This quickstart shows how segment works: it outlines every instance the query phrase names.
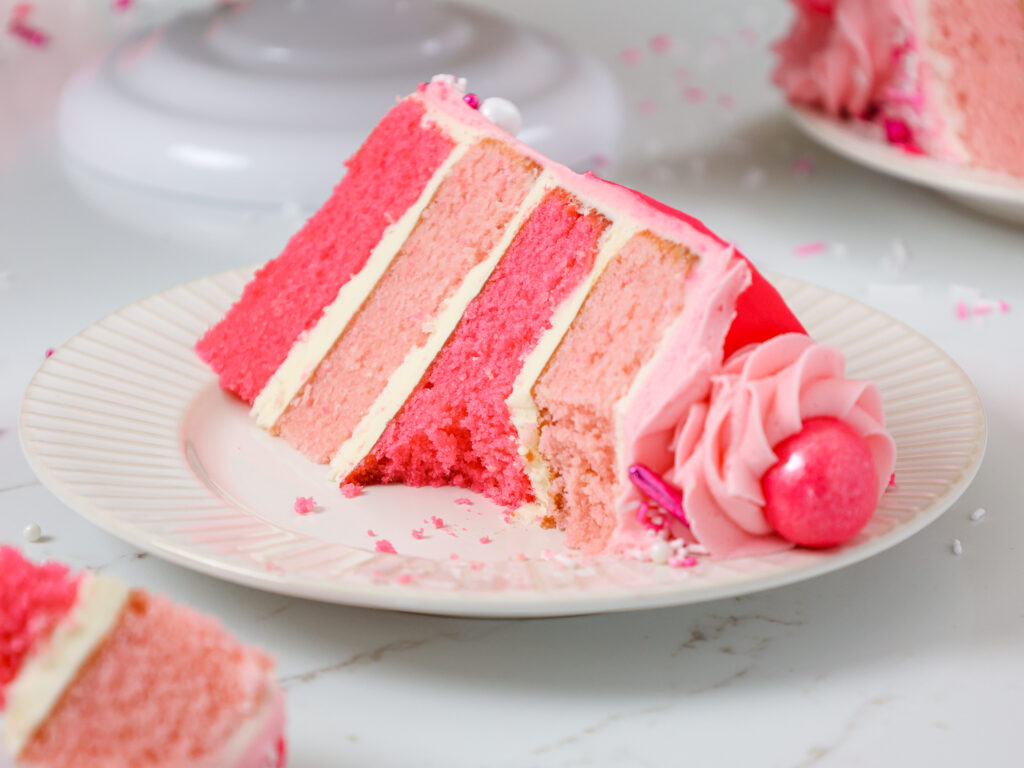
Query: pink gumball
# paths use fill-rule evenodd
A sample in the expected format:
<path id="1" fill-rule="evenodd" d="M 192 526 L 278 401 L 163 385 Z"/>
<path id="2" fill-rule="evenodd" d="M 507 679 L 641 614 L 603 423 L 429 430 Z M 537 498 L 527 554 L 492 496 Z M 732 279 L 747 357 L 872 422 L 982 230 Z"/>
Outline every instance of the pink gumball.
<path id="1" fill-rule="evenodd" d="M 780 536 L 797 544 L 810 547 L 828 547 L 847 541 L 864 527 L 874 512 L 878 498 L 878 482 L 872 457 L 865 439 L 849 425 L 835 418 L 817 418 L 806 420 L 801 431 L 781 442 L 773 448 L 779 459 L 763 476 L 762 484 L 765 500 L 764 516 Z"/>

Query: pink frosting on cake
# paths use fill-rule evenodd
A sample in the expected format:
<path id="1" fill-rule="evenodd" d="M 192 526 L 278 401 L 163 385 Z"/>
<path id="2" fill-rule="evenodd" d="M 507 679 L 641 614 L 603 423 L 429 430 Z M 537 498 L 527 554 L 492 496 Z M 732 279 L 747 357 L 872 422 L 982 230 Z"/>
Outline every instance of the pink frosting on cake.
<path id="1" fill-rule="evenodd" d="M 880 99 L 897 68 L 895 33 L 900 27 L 900 19 L 891 0 L 793 0 L 798 12 L 790 34 L 775 47 L 780 59 L 773 78 L 792 100 L 821 107 L 830 114 L 859 116 Z"/>
<path id="2" fill-rule="evenodd" d="M 692 534 L 715 556 L 733 557 L 791 546 L 776 536 L 764 516 L 761 476 L 778 461 L 772 447 L 800 431 L 805 420 L 821 417 L 834 417 L 848 424 L 865 439 L 873 460 L 879 498 L 887 486 L 895 461 L 895 443 L 885 429 L 881 397 L 874 384 L 846 378 L 843 354 L 837 349 L 821 345 L 802 334 L 786 334 L 741 351 L 727 361 L 720 372 L 712 377 L 710 396 L 692 405 L 676 432 L 674 466 L 667 478 L 681 488 Z"/>
<path id="3" fill-rule="evenodd" d="M 0 710 L 4 705 L 4 694 L 7 686 L 13 682 L 27 656 L 40 644 L 46 642 L 55 627 L 73 607 L 77 597 L 81 577 L 71 574 L 67 566 L 57 563 L 34 564 L 25 559 L 17 549 L 9 546 L 0 547 Z"/>

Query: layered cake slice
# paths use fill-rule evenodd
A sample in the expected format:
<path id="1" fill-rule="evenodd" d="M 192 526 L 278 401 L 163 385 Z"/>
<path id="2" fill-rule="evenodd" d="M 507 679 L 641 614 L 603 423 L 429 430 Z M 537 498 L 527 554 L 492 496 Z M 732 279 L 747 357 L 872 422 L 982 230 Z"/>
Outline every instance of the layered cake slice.
<path id="1" fill-rule="evenodd" d="M 324 210 L 331 210 L 357 195 L 364 154 L 374 152 L 379 133 L 403 115 L 419 115 L 419 122 L 406 122 L 400 147 L 422 139 L 434 169 L 401 214 L 377 208 L 351 240 L 364 245 L 357 258 L 344 248 L 345 230 L 324 232 L 325 212 L 318 213 L 279 257 L 258 273 L 239 302 L 196 346 L 227 387 L 253 403 L 254 419 L 317 462 L 330 463 L 333 479 L 345 484 L 457 485 L 483 493 L 526 519 L 565 530 L 568 545 L 591 552 L 643 553 L 653 539 L 702 544 L 715 555 L 730 556 L 778 549 L 806 537 L 789 532 L 784 540 L 765 519 L 766 500 L 758 487 L 715 487 L 727 496 L 735 492 L 760 512 L 730 517 L 732 506 L 673 502 L 682 490 L 674 474 L 687 458 L 678 446 L 700 444 L 692 414 L 713 405 L 730 359 L 779 337 L 808 338 L 779 295 L 742 255 L 696 220 L 633 191 L 560 166 L 518 141 L 487 115 L 508 114 L 508 103 L 491 110 L 453 78 L 439 77 L 399 103 L 370 136 Z M 858 507 L 856 531 L 866 521 L 890 475 L 893 455 L 875 389 L 866 384 L 864 398 L 816 400 L 805 416 L 856 422 L 857 438 L 865 447 L 873 440 L 870 463 L 851 482 L 870 491 L 870 510 Z M 847 391 L 841 368 L 812 367 L 806 386 Z M 272 364 L 259 339 L 272 338 L 277 369 L 258 379 L 248 373 L 247 355 L 264 371 Z M 778 442 L 802 431 L 801 416 L 770 434 Z M 804 363 L 774 356 L 776 376 Z M 330 274 L 335 297 L 328 302 L 318 272 Z M 269 331 L 251 318 L 270 318 L 289 315 Z M 383 187 L 394 184 L 390 169 L 378 170 Z M 302 323 L 290 317 L 289 303 L 294 302 Z M 822 498 L 823 508 L 847 504 Z M 770 403 L 761 416 L 773 420 Z"/>
<path id="2" fill-rule="evenodd" d="M 284 699 L 273 680 L 271 660 L 259 651 L 241 645 L 211 619 L 109 577 L 72 573 L 60 563 L 32 564 L 13 547 L 0 547 L 0 705 L 4 714 L 3 745 L 20 764 L 50 768 L 181 768 L 284 768 Z"/>
<path id="3" fill-rule="evenodd" d="M 923 153 L 942 160 L 1024 176 L 1024 140 L 1017 129 L 1017 119 L 1024 114 L 1024 5 L 1014 0 L 793 0 L 796 13 L 789 32 L 775 47 L 780 59 L 773 78 L 791 100 L 872 129 L 876 137 L 915 153 Z"/>

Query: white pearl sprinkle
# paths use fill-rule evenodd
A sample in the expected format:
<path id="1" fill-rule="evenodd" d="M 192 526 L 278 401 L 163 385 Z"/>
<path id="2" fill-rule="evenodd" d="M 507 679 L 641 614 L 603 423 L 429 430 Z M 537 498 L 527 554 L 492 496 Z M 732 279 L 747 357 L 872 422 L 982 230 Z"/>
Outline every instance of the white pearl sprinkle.
<path id="1" fill-rule="evenodd" d="M 971 513 L 970 518 L 971 522 L 977 522 L 984 518 L 986 514 L 986 510 L 983 508 L 978 508 Z"/>
<path id="2" fill-rule="evenodd" d="M 32 543 L 37 542 L 42 538 L 42 532 L 40 526 L 35 523 L 31 523 L 26 525 L 23 531 L 23 535 L 25 540 Z"/>
<path id="3" fill-rule="evenodd" d="M 491 97 L 484 100 L 478 109 L 482 115 L 493 123 L 513 136 L 518 134 L 522 126 L 522 118 L 518 108 L 509 100 L 499 97 Z"/>
<path id="4" fill-rule="evenodd" d="M 649 552 L 651 560 L 656 564 L 663 564 L 667 563 L 670 556 L 670 546 L 665 540 L 659 540 L 651 545 Z"/>
<path id="5" fill-rule="evenodd" d="M 952 543 L 951 549 L 953 554 L 957 556 L 962 555 L 963 551 L 963 547 L 961 541 L 958 539 L 954 539 Z"/>

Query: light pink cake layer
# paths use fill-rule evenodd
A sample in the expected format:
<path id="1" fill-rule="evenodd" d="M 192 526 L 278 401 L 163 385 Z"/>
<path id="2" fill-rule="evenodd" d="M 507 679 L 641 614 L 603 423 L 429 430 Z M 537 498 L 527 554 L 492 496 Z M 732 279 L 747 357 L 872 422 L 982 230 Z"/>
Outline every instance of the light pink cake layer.
<path id="1" fill-rule="evenodd" d="M 452 295 L 467 272 L 487 257 L 540 172 L 536 165 L 495 140 L 485 140 L 469 150 L 453 167 L 402 248 L 359 312 L 275 426 L 285 439 L 314 461 L 326 463 L 344 442 L 411 349 L 424 343 L 429 335 L 430 321 L 437 315 L 445 300 Z"/>
<path id="2" fill-rule="evenodd" d="M 481 492 L 503 504 L 515 506 L 533 499 L 518 450 L 518 439 L 505 403 L 526 356 L 549 326 L 555 308 L 588 274 L 594 263 L 600 238 L 609 221 L 595 212 L 584 213 L 575 199 L 561 189 L 550 192 L 529 217 L 479 296 L 467 309 L 457 329 L 397 418 L 391 422 L 372 453 L 348 480 L 365 484 L 382 482 L 412 485 L 457 485 Z"/>
<path id="3" fill-rule="evenodd" d="M 617 487 L 613 405 L 625 396 L 641 367 L 650 359 L 669 324 L 683 308 L 686 278 L 697 258 L 680 245 L 643 233 L 632 237 L 606 268 L 532 391 L 541 415 L 540 450 L 555 474 L 551 489 L 556 505 L 556 523 L 565 530 L 568 546 L 597 552 L 604 547 L 616 524 L 615 503 Z"/>
<path id="4" fill-rule="evenodd" d="M 1024 8 L 1019 0 L 988 0 L 980 3 L 961 0 L 933 0 L 930 4 L 929 44 L 940 54 L 951 62 L 947 86 L 950 105 L 962 114 L 959 135 L 976 165 L 1024 176 L 1024 135 L 1021 130 L 1024 119 Z"/>
<path id="5" fill-rule="evenodd" d="M 260 703 L 272 665 L 267 657 L 236 642 L 214 621 L 155 596 L 134 591 L 113 631 L 80 671 L 51 714 L 29 742 L 23 754 L 24 762 L 55 768 L 141 768 L 202 765 L 204 760 L 218 753 Z"/>

